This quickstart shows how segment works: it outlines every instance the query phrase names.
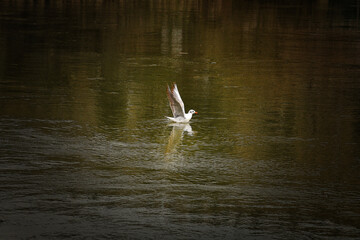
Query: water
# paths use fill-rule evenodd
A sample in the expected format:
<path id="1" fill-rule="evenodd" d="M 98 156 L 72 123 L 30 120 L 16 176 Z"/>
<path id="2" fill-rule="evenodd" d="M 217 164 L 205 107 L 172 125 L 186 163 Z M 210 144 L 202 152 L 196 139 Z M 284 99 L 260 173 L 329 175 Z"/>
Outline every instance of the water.
<path id="1" fill-rule="evenodd" d="M 360 94 L 360 57 L 359 1 L 332 2 L 326 1 L 296 3 L 219 1 L 115 1 L 111 2 L 3 1 L 0 5 L 0 233 L 1 239 L 58 239 L 62 238 L 163 239 L 356 239 L 360 236 Z M 186 106 L 199 112 L 188 125 L 171 124 L 163 117 L 171 115 L 166 96 L 166 85 L 176 81 Z"/>

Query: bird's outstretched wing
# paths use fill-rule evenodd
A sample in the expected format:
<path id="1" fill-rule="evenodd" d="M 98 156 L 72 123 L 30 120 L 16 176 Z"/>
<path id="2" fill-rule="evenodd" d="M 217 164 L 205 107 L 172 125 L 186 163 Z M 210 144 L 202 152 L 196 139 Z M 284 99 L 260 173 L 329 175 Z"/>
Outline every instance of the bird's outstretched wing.
<path id="1" fill-rule="evenodd" d="M 181 117 L 185 118 L 185 111 L 184 104 L 182 100 L 176 84 L 174 82 L 172 89 L 171 87 L 171 90 L 169 86 L 167 86 L 167 94 L 169 101 L 170 107 L 172 111 L 174 118 Z"/>

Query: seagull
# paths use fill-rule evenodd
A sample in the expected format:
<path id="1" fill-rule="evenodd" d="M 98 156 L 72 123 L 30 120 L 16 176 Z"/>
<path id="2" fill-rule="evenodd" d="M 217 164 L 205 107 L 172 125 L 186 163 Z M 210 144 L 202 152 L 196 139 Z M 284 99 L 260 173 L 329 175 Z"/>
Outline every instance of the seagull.
<path id="1" fill-rule="evenodd" d="M 170 90 L 170 88 L 171 87 L 167 86 L 167 94 L 170 106 L 171 109 L 174 117 L 166 117 L 172 121 L 179 123 L 185 123 L 189 122 L 192 117 L 193 114 L 197 114 L 196 110 L 190 109 L 188 113 L 185 113 L 185 108 L 176 84 L 175 82 Z"/>

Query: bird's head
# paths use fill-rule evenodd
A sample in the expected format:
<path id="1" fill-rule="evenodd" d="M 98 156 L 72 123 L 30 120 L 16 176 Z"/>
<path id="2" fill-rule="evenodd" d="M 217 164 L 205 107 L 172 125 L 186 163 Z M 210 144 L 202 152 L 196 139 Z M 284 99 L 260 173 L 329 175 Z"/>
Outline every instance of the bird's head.
<path id="1" fill-rule="evenodd" d="M 198 114 L 195 110 L 192 109 L 188 111 L 190 112 L 188 113 L 193 114 Z"/>

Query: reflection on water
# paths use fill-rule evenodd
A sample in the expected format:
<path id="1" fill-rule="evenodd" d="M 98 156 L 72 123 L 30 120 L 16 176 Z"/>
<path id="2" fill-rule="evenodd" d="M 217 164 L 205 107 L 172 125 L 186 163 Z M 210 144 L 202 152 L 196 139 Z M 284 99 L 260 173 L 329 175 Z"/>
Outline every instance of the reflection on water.
<path id="1" fill-rule="evenodd" d="M 168 154 L 173 152 L 176 151 L 177 146 L 180 144 L 183 137 L 183 134 L 186 133 L 191 136 L 194 134 L 192 130 L 191 126 L 189 123 L 183 124 L 185 123 L 172 123 L 168 125 L 173 127 L 169 137 L 168 142 L 165 153 Z"/>
<path id="2" fill-rule="evenodd" d="M 259 239 L 308 239 L 321 238 L 357 239 L 360 234 L 360 146 L 360 57 L 360 1 L 304 1 L 287 3 L 275 1 L 127 1 L 16 1 L 4 0 L 0 5 L 0 238 L 80 238 Z M 202 113 L 190 124 L 168 124 L 164 116 L 170 114 L 166 94 L 166 84 L 175 81 L 181 87 L 183 102 Z"/>

